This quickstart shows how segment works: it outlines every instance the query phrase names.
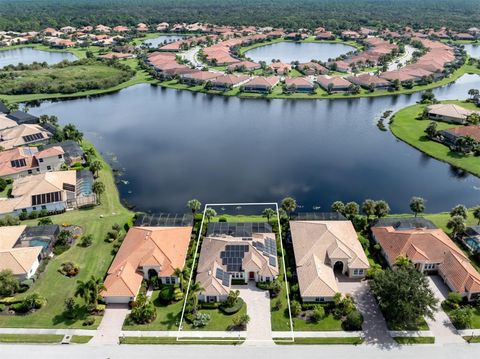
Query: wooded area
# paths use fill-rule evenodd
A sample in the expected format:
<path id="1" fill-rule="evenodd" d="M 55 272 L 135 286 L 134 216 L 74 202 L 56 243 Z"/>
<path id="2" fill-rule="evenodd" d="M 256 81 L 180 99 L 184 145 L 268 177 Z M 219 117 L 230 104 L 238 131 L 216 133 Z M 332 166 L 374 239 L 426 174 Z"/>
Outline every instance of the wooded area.
<path id="1" fill-rule="evenodd" d="M 397 27 L 408 25 L 419 27 L 437 27 L 445 26 L 458 30 L 462 30 L 480 24 L 480 1 L 476 0 L 306 0 L 299 1 L 289 0 L 111 0 L 0 0 L 0 30 L 14 30 L 19 31 L 38 30 L 49 26 L 53 27 L 103 24 L 108 25 L 134 25 L 140 22 L 155 24 L 162 21 L 174 22 L 207 22 L 216 24 L 273 26 L 291 28 L 314 28 L 321 25 L 334 30 L 340 28 L 356 28 L 360 26 Z"/>

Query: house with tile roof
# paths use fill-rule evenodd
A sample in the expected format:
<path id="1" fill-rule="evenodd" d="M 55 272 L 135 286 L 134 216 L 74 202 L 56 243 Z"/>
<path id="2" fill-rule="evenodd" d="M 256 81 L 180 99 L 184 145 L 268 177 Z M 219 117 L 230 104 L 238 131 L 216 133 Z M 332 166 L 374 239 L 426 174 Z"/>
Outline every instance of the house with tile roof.
<path id="1" fill-rule="evenodd" d="M 101 294 L 107 303 L 128 303 L 135 300 L 141 286 L 142 281 L 156 275 L 163 284 L 175 285 L 179 283 L 179 279 L 174 274 L 175 270 L 184 268 L 192 230 L 191 226 L 179 227 L 134 227 L 129 230 L 107 273 L 104 283 L 106 289 Z"/>
<path id="2" fill-rule="evenodd" d="M 245 92 L 251 92 L 266 93 L 271 91 L 271 89 L 279 83 L 280 79 L 278 76 L 269 76 L 267 77 L 263 76 L 259 76 L 251 79 L 247 82 L 241 86 L 241 90 Z"/>
<path id="3" fill-rule="evenodd" d="M 429 119 L 453 123 L 458 123 L 465 124 L 468 116 L 474 113 L 480 114 L 479 112 L 470 110 L 458 105 L 450 103 L 444 104 L 432 104 L 426 108 Z"/>
<path id="4" fill-rule="evenodd" d="M 0 178 L 11 178 L 15 179 L 21 177 L 29 175 L 42 173 L 50 171 L 59 171 L 65 162 L 64 159 L 64 152 L 62 148 L 58 146 L 54 146 L 48 149 L 39 151 L 37 147 L 18 147 L 8 150 L 0 152 Z"/>
<path id="5" fill-rule="evenodd" d="M 337 76 L 321 75 L 317 77 L 316 82 L 324 89 L 331 92 L 340 92 L 349 91 L 351 85 L 353 85 L 349 81 L 342 77 Z"/>
<path id="6" fill-rule="evenodd" d="M 251 281 L 260 282 L 269 282 L 277 278 L 279 274 L 277 255 L 276 238 L 270 227 L 270 231 L 263 231 L 259 233 L 252 231 L 231 233 L 227 232 L 209 232 L 203 240 L 197 270 L 196 281 L 200 283 L 203 289 L 199 294 L 199 300 L 206 302 L 221 302 L 226 300 L 231 289 L 232 279 L 245 282 Z"/>
<path id="7" fill-rule="evenodd" d="M 289 92 L 296 92 L 309 93 L 314 91 L 314 85 L 312 81 L 309 77 L 289 77 L 285 78 L 285 90 Z"/>
<path id="8" fill-rule="evenodd" d="M 424 273 L 438 273 L 444 280 L 450 290 L 458 292 L 469 300 L 480 297 L 480 275 L 471 264 L 468 258 L 458 246 L 440 229 L 428 229 L 424 228 L 408 229 L 396 229 L 390 226 L 385 227 L 373 227 L 372 232 L 373 238 L 381 247 L 382 253 L 390 266 L 394 265 L 398 257 L 402 256 L 408 258 L 414 265 L 416 269 Z"/>
<path id="9" fill-rule="evenodd" d="M 52 133 L 49 132 L 39 125 L 33 124 L 23 124 L 2 130 L 0 130 L 0 146 L 4 149 L 10 149 L 16 147 L 29 145 L 34 144 L 41 144 L 45 143 L 52 137 Z"/>
<path id="10" fill-rule="evenodd" d="M 292 242 L 295 258 L 300 295 L 304 302 L 319 302 L 332 301 L 335 294 L 339 292 L 336 276 L 343 275 L 360 280 L 365 277 L 367 271 L 370 266 L 351 221 L 342 220 L 336 221 L 311 220 L 303 221 L 290 221 L 290 227 Z"/>

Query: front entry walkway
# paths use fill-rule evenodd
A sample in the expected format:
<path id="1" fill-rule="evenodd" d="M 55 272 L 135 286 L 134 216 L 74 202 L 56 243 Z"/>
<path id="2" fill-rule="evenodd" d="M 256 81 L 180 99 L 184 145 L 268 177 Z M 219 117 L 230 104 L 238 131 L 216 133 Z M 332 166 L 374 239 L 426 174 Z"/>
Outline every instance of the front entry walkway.
<path id="1" fill-rule="evenodd" d="M 128 304 L 109 304 L 106 309 L 104 315 L 95 335 L 92 339 L 89 344 L 96 345 L 103 345 L 108 344 L 115 345 L 119 343 L 119 338 L 122 328 L 124 321 L 130 310 L 129 309 Z"/>
<path id="2" fill-rule="evenodd" d="M 395 346 L 395 342 L 390 335 L 385 320 L 371 291 L 367 281 L 361 281 L 353 280 L 347 277 L 342 276 L 337 278 L 339 290 L 344 294 L 350 293 L 355 301 L 358 309 L 362 313 L 364 320 L 363 326 L 362 326 L 365 342 L 365 343 L 382 347 L 387 349 Z"/>
<path id="3" fill-rule="evenodd" d="M 232 289 L 240 291 L 240 296 L 245 302 L 247 306 L 247 313 L 250 318 L 250 321 L 247 327 L 245 344 L 273 344 L 272 339 L 270 301 L 269 292 L 257 288 L 255 282 L 251 281 L 247 285 L 233 286 Z"/>
<path id="4" fill-rule="evenodd" d="M 439 344 L 464 343 L 463 338 L 458 333 L 447 314 L 443 310 L 441 307 L 441 303 L 447 298 L 449 290 L 448 289 L 440 276 L 427 276 L 431 288 L 435 296 L 439 301 L 438 306 L 438 310 L 434 315 L 434 321 L 426 317 L 426 321 L 430 329 L 433 333 L 435 337 L 435 342 Z"/>

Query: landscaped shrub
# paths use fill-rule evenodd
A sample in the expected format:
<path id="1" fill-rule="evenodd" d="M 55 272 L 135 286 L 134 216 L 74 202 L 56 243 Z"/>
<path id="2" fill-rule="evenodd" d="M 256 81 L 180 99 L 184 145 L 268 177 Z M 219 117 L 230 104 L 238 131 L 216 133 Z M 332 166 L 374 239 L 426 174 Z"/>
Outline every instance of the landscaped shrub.
<path id="1" fill-rule="evenodd" d="M 275 311 L 280 311 L 282 309 L 283 305 L 281 300 L 279 299 L 275 301 L 273 307 L 271 308 Z"/>
<path id="2" fill-rule="evenodd" d="M 92 245 L 93 241 L 93 236 L 90 234 L 89 234 L 81 237 L 80 245 L 83 247 L 88 247 Z"/>
<path id="3" fill-rule="evenodd" d="M 313 322 L 317 323 L 323 319 L 325 318 L 325 310 L 323 306 L 317 305 L 317 306 L 313 311 L 310 318 Z"/>
<path id="4" fill-rule="evenodd" d="M 62 274 L 68 277 L 72 277 L 76 276 L 79 272 L 79 270 L 80 270 L 78 266 L 72 262 L 65 262 L 63 263 L 62 263 L 60 268 L 59 271 Z"/>
<path id="5" fill-rule="evenodd" d="M 152 322 L 156 317 L 156 310 L 152 302 L 148 299 L 144 293 L 140 293 L 137 298 L 132 304 L 132 310 L 129 317 L 132 321 L 138 324 L 146 324 Z"/>
<path id="6" fill-rule="evenodd" d="M 344 329 L 348 331 L 353 331 L 362 330 L 363 318 L 362 314 L 357 310 L 352 310 L 346 317 L 342 324 Z"/>
<path id="7" fill-rule="evenodd" d="M 161 302 L 167 303 L 171 302 L 174 298 L 174 289 L 175 289 L 173 285 L 163 285 L 160 290 L 159 294 L 159 298 Z"/>
<path id="8" fill-rule="evenodd" d="M 176 286 L 173 293 L 173 300 L 175 301 L 179 301 L 183 299 L 184 295 L 183 291 L 177 286 Z"/>
<path id="9" fill-rule="evenodd" d="M 290 310 L 291 308 L 291 313 L 293 317 L 297 317 L 301 313 L 302 309 L 301 304 L 297 301 L 293 300 L 292 302 L 291 300 Z"/>
<path id="10" fill-rule="evenodd" d="M 7 269 L 0 271 L 0 296 L 4 297 L 8 296 L 12 296 L 14 294 L 19 290 L 20 286 L 18 279 L 14 276 L 12 271 L 8 269 Z"/>
<path id="11" fill-rule="evenodd" d="M 237 298 L 235 303 L 231 307 L 225 306 L 224 305 L 220 306 L 220 310 L 224 313 L 228 315 L 231 315 L 236 313 L 241 310 L 244 304 L 244 302 L 242 298 Z"/>
<path id="12" fill-rule="evenodd" d="M 10 304 L 10 309 L 14 311 L 16 313 L 25 313 L 29 311 L 29 309 L 26 309 L 28 308 L 24 306 L 22 302 L 18 303 L 15 303 L 11 305 Z"/>
<path id="13" fill-rule="evenodd" d="M 200 304 L 200 308 L 203 309 L 218 309 L 221 305 L 221 303 L 217 302 L 211 302 L 213 303 L 207 302 L 201 302 Z"/>
<path id="14" fill-rule="evenodd" d="M 250 317 L 246 314 L 242 314 L 244 315 L 238 315 L 234 317 L 232 321 L 234 328 L 236 328 L 238 330 L 244 330 L 249 322 L 250 322 Z"/>
<path id="15" fill-rule="evenodd" d="M 227 218 L 223 217 L 220 217 L 219 220 L 219 222 L 227 222 Z"/>
<path id="16" fill-rule="evenodd" d="M 94 324 L 95 322 L 95 318 L 93 317 L 87 317 L 82 324 L 84 326 L 90 326 Z"/>
<path id="17" fill-rule="evenodd" d="M 195 328 L 204 327 L 209 324 L 210 319 L 210 315 L 205 313 L 201 313 L 199 312 L 195 314 L 192 322 L 192 326 Z"/>
<path id="18" fill-rule="evenodd" d="M 457 329 L 466 329 L 471 328 L 473 315 L 472 310 L 469 306 L 463 306 L 465 307 L 460 307 L 454 310 L 450 313 L 450 317 L 452 321 L 452 322 Z"/>

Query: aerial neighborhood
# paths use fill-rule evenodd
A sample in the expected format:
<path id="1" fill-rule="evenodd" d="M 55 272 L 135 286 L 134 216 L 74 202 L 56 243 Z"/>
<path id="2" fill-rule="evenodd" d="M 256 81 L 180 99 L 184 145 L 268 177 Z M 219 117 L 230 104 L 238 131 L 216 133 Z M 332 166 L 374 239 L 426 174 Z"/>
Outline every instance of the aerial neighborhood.
<path id="1" fill-rule="evenodd" d="M 122 11 L 106 6 L 106 1 L 57 4 L 52 0 L 16 7 L 0 0 L 0 352 L 22 356 L 30 344 L 47 344 L 37 353 L 77 357 L 91 351 L 92 357 L 130 355 L 126 346 L 138 356 L 148 356 L 154 345 L 165 345 L 162 356 L 225 356 L 219 345 L 228 345 L 228 356 L 259 354 L 290 358 L 307 352 L 306 345 L 316 345 L 316 354 L 373 358 L 390 354 L 473 357 L 478 354 L 480 339 L 480 129 L 480 29 L 472 25 L 479 17 L 464 3 L 449 14 L 432 0 L 426 0 L 396 13 L 380 0 L 372 13 L 370 1 L 345 0 L 341 11 L 321 0 L 325 10 L 317 4 L 226 0 L 217 6 L 190 0 L 168 5 L 149 0 L 119 1 Z M 246 3 L 255 6 L 244 14 Z"/>

